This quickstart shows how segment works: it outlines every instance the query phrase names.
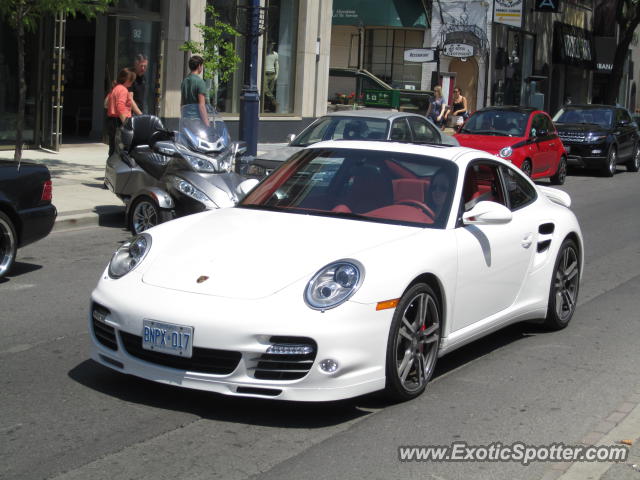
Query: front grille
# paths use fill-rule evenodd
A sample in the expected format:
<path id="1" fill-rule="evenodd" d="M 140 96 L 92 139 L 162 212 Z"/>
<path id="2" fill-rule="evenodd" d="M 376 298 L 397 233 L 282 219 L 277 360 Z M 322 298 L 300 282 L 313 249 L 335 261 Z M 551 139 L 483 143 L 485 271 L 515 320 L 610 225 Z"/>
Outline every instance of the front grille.
<path id="1" fill-rule="evenodd" d="M 274 354 L 264 353 L 259 357 L 252 359 L 258 362 L 254 370 L 254 378 L 264 380 L 296 380 L 302 378 L 308 373 L 312 366 L 316 357 L 317 347 L 316 342 L 310 338 L 302 337 L 274 337 L 269 340 L 273 344 L 307 345 L 312 347 L 312 352 L 308 354 Z"/>
<path id="2" fill-rule="evenodd" d="M 115 351 L 117 350 L 117 344 L 115 332 L 115 329 L 99 319 L 107 318 L 105 317 L 110 313 L 107 309 L 94 303 L 92 307 L 92 320 L 93 332 L 99 343 L 108 348 Z"/>
<path id="3" fill-rule="evenodd" d="M 142 349 L 142 337 L 121 331 L 120 336 L 126 351 L 131 355 L 142 360 L 167 367 L 199 373 L 225 375 L 229 374 L 235 370 L 241 358 L 240 352 L 193 347 L 192 358 L 185 358 L 163 353 Z"/>
<path id="4" fill-rule="evenodd" d="M 558 135 L 563 142 L 571 142 L 580 143 L 585 141 L 586 135 L 584 132 L 566 131 L 558 131 Z"/>

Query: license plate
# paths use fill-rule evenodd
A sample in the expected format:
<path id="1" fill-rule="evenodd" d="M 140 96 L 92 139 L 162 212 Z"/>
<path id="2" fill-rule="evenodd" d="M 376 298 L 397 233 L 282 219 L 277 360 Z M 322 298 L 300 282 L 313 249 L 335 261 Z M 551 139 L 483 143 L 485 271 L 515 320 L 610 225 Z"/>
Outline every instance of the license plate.
<path id="1" fill-rule="evenodd" d="M 565 145 L 564 147 L 566 151 L 567 154 L 569 154 L 571 150 L 571 146 L 567 146 Z"/>
<path id="2" fill-rule="evenodd" d="M 187 358 L 192 358 L 193 327 L 166 323 L 153 320 L 143 319 L 142 345 L 143 349 L 149 350 Z"/>

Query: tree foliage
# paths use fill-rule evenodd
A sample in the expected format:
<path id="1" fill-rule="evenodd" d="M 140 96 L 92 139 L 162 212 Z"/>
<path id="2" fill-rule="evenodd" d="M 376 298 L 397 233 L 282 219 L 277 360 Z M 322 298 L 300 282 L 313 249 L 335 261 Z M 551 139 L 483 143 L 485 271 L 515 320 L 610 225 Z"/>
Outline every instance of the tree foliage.
<path id="1" fill-rule="evenodd" d="M 226 82 L 237 68 L 240 58 L 236 53 L 233 38 L 240 35 L 233 27 L 219 19 L 219 15 L 212 5 L 207 5 L 205 10 L 211 21 L 211 25 L 206 25 L 198 24 L 194 26 L 201 32 L 204 42 L 187 41 L 179 48 L 183 51 L 189 51 L 193 54 L 201 55 L 204 60 L 204 78 L 216 80 L 221 83 Z"/>
<path id="2" fill-rule="evenodd" d="M 623 71 L 628 52 L 629 47 L 633 39 L 634 32 L 640 23 L 640 0 L 616 0 L 616 22 L 619 28 L 617 47 L 615 53 L 611 75 L 611 87 L 606 91 L 605 98 L 605 103 L 610 104 L 615 104 L 623 74 Z"/>
<path id="3" fill-rule="evenodd" d="M 75 17 L 78 13 L 90 19 L 99 13 L 105 12 L 108 7 L 115 0 L 0 0 L 0 18 L 6 21 L 15 31 L 17 39 L 18 53 L 18 108 L 16 126 L 16 147 L 14 159 L 20 162 L 22 151 L 22 144 L 25 109 L 26 88 L 24 62 L 24 42 L 25 32 L 35 32 L 41 19 L 48 15 L 53 15 L 61 13 Z"/>

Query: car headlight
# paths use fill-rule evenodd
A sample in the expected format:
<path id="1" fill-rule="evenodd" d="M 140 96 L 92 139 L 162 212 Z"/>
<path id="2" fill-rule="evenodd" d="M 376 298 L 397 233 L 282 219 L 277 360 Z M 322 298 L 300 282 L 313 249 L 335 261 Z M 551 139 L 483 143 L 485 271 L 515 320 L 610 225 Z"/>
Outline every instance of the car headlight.
<path id="1" fill-rule="evenodd" d="M 586 143 L 597 143 L 602 141 L 606 139 L 606 134 L 596 133 L 591 132 L 586 135 L 585 140 Z"/>
<path id="2" fill-rule="evenodd" d="M 499 153 L 499 156 L 503 158 L 509 158 L 513 153 L 513 149 L 510 147 L 505 147 L 501 149 Z"/>
<path id="3" fill-rule="evenodd" d="M 356 292 L 362 282 L 364 275 L 364 270 L 361 264 L 354 260 L 341 260 L 327 265 L 316 273 L 309 282 L 305 291 L 304 297 L 308 306 L 314 309 L 321 310 L 325 310 L 333 308 L 343 303 Z"/>
<path id="4" fill-rule="evenodd" d="M 210 173 L 216 173 L 215 165 L 210 161 L 206 159 L 183 153 L 183 156 L 195 170 L 199 172 Z"/>
<path id="5" fill-rule="evenodd" d="M 177 190 L 183 194 L 203 204 L 208 207 L 216 208 L 217 206 L 206 194 L 196 187 L 191 183 L 179 177 L 175 176 L 170 176 L 171 185 Z"/>
<path id="6" fill-rule="evenodd" d="M 111 278 L 116 279 L 120 278 L 128 273 L 141 263 L 150 249 L 151 245 L 151 235 L 144 233 L 134 238 L 130 241 L 126 242 L 116 250 L 111 259 L 108 269 L 108 274 Z"/>

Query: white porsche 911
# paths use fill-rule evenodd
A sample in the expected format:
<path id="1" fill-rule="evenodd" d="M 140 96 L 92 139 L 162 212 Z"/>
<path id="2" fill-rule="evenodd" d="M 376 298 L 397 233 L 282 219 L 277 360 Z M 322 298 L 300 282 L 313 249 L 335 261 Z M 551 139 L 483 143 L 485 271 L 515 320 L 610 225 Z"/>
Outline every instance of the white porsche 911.
<path id="1" fill-rule="evenodd" d="M 535 185 L 513 165 L 483 152 L 459 147 L 433 147 L 394 143 L 334 141 L 319 143 L 300 152 L 252 190 L 237 207 L 206 212 L 181 218 L 153 228 L 118 248 L 92 294 L 89 321 L 94 361 L 118 371 L 162 383 L 232 395 L 306 401 L 337 400 L 383 389 L 400 401 L 420 395 L 433 373 L 437 358 L 467 343 L 514 322 L 539 319 L 550 329 L 565 328 L 574 314 L 583 264 L 583 240 L 566 192 Z"/>

